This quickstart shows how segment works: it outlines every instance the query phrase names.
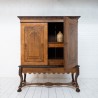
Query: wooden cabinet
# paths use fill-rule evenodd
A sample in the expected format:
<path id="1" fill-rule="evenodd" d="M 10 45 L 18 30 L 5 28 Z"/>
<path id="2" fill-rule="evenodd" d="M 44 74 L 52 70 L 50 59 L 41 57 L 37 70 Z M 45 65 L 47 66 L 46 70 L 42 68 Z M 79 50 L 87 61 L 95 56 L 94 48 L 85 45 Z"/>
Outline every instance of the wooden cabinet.
<path id="1" fill-rule="evenodd" d="M 21 65 L 19 66 L 20 70 L 19 69 L 19 74 L 24 73 L 24 74 L 29 73 L 71 73 L 69 72 L 73 73 L 71 74 L 79 72 L 78 59 L 78 20 L 80 16 L 18 16 L 19 20 L 20 18 L 21 30 Z M 62 42 L 58 42 L 57 40 L 57 36 L 58 32 L 61 32 L 63 35 L 63 40 Z"/>

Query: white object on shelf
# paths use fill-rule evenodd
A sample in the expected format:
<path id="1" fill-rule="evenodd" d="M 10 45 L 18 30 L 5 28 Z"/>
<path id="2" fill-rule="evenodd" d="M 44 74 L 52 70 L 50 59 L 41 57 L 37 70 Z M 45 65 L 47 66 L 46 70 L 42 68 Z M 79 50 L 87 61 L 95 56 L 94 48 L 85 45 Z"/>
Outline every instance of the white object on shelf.
<path id="1" fill-rule="evenodd" d="M 63 42 L 63 35 L 61 31 L 59 31 L 59 33 L 57 35 L 57 42 Z"/>

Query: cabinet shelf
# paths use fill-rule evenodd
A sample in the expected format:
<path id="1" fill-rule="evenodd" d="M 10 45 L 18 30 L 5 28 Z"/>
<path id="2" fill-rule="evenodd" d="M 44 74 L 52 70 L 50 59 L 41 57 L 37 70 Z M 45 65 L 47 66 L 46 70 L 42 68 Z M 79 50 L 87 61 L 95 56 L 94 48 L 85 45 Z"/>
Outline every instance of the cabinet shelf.
<path id="1" fill-rule="evenodd" d="M 49 59 L 48 62 L 49 65 L 63 65 L 64 64 L 64 60 L 62 59 Z"/>
<path id="2" fill-rule="evenodd" d="M 57 48 L 64 47 L 64 43 L 60 42 L 49 42 L 48 47 L 51 48 Z"/>

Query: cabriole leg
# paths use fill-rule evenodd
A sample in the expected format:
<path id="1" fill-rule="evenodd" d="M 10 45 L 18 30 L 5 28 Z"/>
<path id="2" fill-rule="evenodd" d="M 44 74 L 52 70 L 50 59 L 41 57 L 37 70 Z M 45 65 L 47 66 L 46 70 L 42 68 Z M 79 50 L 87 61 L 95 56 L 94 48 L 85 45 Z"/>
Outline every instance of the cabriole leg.
<path id="1" fill-rule="evenodd" d="M 75 77 L 75 82 L 76 88 L 76 92 L 80 92 L 79 86 L 77 81 L 79 74 L 79 66 L 78 65 L 76 66 L 77 70 Z"/>
<path id="2" fill-rule="evenodd" d="M 22 73 L 22 69 L 23 68 L 19 67 L 19 72 L 20 80 L 20 84 L 18 88 L 17 92 L 21 92 L 23 90 L 21 89 L 22 87 L 23 78 Z"/>
<path id="3" fill-rule="evenodd" d="M 72 85 L 75 85 L 74 73 L 71 74 L 72 78 Z"/>
<path id="4" fill-rule="evenodd" d="M 26 84 L 26 73 L 24 73 L 23 85 L 24 87 Z"/>
<path id="5" fill-rule="evenodd" d="M 26 73 L 24 73 L 24 83 L 26 83 Z"/>

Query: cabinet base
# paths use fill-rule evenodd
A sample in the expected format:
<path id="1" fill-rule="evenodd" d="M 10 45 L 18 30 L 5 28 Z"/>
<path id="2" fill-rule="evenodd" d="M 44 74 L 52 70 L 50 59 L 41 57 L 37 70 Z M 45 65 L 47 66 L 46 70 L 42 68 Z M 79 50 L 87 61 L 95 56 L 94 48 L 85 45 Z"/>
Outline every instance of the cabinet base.
<path id="1" fill-rule="evenodd" d="M 26 66 L 19 66 L 19 72 L 20 80 L 20 84 L 18 88 L 17 92 L 21 92 L 22 91 L 22 87 L 29 85 L 36 85 L 40 86 L 43 85 L 48 86 L 59 85 L 57 86 L 63 85 L 67 85 L 72 86 L 76 88 L 76 92 L 80 92 L 79 86 L 77 81 L 79 74 L 79 66 L 78 65 L 76 66 L 70 70 L 66 70 L 65 73 L 71 73 L 72 77 L 72 82 L 70 83 L 53 83 L 49 82 L 43 83 L 26 83 L 26 74 L 25 72 L 23 76 L 23 68 L 26 68 Z M 32 66 L 31 68 L 33 68 Z M 30 66 L 29 67 L 30 69 Z"/>

